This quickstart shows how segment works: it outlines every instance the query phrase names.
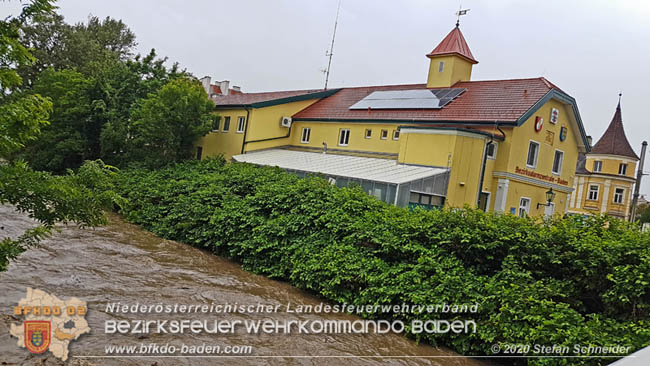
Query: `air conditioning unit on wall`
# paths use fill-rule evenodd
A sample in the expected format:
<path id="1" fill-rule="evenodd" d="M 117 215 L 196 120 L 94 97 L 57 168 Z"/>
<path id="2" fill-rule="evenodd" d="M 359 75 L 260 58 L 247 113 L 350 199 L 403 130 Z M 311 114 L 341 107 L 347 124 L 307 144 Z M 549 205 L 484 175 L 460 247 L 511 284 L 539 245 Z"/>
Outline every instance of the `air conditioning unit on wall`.
<path id="1" fill-rule="evenodd" d="M 282 117 L 281 122 L 281 126 L 284 127 L 288 128 L 290 127 L 292 122 L 292 118 L 290 117 Z"/>

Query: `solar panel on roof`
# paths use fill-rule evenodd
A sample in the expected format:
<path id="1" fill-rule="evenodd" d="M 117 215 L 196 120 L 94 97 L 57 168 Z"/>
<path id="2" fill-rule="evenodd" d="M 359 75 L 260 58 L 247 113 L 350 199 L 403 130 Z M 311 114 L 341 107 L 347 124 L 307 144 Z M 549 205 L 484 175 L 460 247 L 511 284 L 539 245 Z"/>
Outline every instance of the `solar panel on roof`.
<path id="1" fill-rule="evenodd" d="M 379 109 L 440 109 L 464 92 L 467 89 L 461 88 L 444 88 L 442 89 L 427 89 L 405 90 L 375 91 L 370 94 L 348 108 L 352 110 Z"/>

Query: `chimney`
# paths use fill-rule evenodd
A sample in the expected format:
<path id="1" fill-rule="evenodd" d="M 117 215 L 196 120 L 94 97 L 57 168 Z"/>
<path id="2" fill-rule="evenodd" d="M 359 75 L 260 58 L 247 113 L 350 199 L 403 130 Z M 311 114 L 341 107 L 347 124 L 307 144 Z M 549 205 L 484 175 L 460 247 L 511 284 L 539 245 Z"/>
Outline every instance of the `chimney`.
<path id="1" fill-rule="evenodd" d="M 218 83 L 221 90 L 222 95 L 229 95 L 229 80 L 219 81 Z"/>
<path id="2" fill-rule="evenodd" d="M 587 141 L 589 145 L 589 147 L 592 147 L 593 146 L 592 141 L 592 136 L 587 136 Z"/>
<path id="3" fill-rule="evenodd" d="M 239 86 L 234 86 L 233 84 L 232 89 L 234 91 L 241 92 L 241 87 Z"/>
<path id="4" fill-rule="evenodd" d="M 199 79 L 204 89 L 209 96 L 210 94 L 211 76 L 204 76 L 203 78 Z"/>

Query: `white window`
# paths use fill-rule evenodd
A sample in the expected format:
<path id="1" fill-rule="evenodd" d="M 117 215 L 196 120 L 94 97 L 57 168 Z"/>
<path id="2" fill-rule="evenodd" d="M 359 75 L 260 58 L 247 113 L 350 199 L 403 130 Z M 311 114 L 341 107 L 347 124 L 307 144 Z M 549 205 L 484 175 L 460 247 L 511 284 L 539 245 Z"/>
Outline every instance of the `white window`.
<path id="1" fill-rule="evenodd" d="M 380 138 L 386 140 L 388 137 L 388 130 L 382 129 L 381 132 Z"/>
<path id="2" fill-rule="evenodd" d="M 488 159 L 494 159 L 496 158 L 497 148 L 497 144 L 493 142 L 486 146 L 486 154 Z"/>
<path id="3" fill-rule="evenodd" d="M 306 128 L 302 128 L 301 143 L 309 143 L 310 141 L 310 128 L 308 127 L 304 127 Z"/>
<path id="4" fill-rule="evenodd" d="M 623 202 L 625 191 L 625 189 L 623 188 L 616 188 L 615 191 L 614 195 L 613 202 L 618 204 L 622 204 Z"/>
<path id="5" fill-rule="evenodd" d="M 520 203 L 518 214 L 520 217 L 524 217 L 528 215 L 529 215 L 530 207 L 530 201 L 532 201 L 528 198 L 522 197 L 521 196 Z"/>
<path id="6" fill-rule="evenodd" d="M 224 117 L 224 119 L 223 132 L 227 132 L 229 131 L 230 123 L 230 117 L 228 116 L 226 117 Z"/>
<path id="7" fill-rule="evenodd" d="M 593 168 L 593 172 L 601 172 L 602 168 L 602 161 L 594 161 Z"/>
<path id="8" fill-rule="evenodd" d="M 539 152 L 539 143 L 534 141 L 530 141 L 529 146 L 528 154 L 526 163 L 528 167 L 535 168 L 537 164 Z"/>
<path id="9" fill-rule="evenodd" d="M 439 64 L 438 72 L 443 72 L 444 68 L 444 62 L 441 61 Z"/>
<path id="10" fill-rule="evenodd" d="M 239 119 L 238 120 L 237 133 L 243 133 L 245 128 L 245 117 L 241 116 L 237 118 Z"/>
<path id="11" fill-rule="evenodd" d="M 398 140 L 400 135 L 400 131 L 398 130 L 393 130 L 393 140 Z"/>
<path id="12" fill-rule="evenodd" d="M 625 163 L 621 163 L 619 166 L 619 170 L 618 174 L 622 175 L 626 175 L 627 168 L 627 164 Z"/>
<path id="13" fill-rule="evenodd" d="M 599 186 L 597 185 L 590 185 L 589 187 L 588 196 L 588 200 L 598 200 L 599 190 Z"/>
<path id="14" fill-rule="evenodd" d="M 563 152 L 559 150 L 555 150 L 552 172 L 555 174 L 561 174 L 562 170 L 563 161 L 563 157 L 564 153 Z"/>
<path id="15" fill-rule="evenodd" d="M 340 129 L 339 140 L 338 146 L 348 146 L 349 142 L 350 130 L 348 129 Z"/>
<path id="16" fill-rule="evenodd" d="M 372 136 L 372 129 L 366 129 L 365 132 L 365 137 L 366 139 L 370 139 Z"/>

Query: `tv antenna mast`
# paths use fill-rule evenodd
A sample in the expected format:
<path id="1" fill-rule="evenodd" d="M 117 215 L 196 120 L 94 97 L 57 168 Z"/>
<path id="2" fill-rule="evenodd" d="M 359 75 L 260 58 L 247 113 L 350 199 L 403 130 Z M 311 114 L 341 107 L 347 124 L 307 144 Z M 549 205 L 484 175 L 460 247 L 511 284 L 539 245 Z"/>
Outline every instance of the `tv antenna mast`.
<path id="1" fill-rule="evenodd" d="M 330 50 L 326 51 L 326 55 L 329 59 L 328 61 L 328 65 L 326 70 L 324 70 L 326 75 L 324 89 L 326 90 L 327 89 L 330 71 L 333 53 L 333 49 L 335 40 L 336 32 L 338 21 L 341 4 L 341 0 L 339 0 L 335 22 L 334 27 Z"/>

